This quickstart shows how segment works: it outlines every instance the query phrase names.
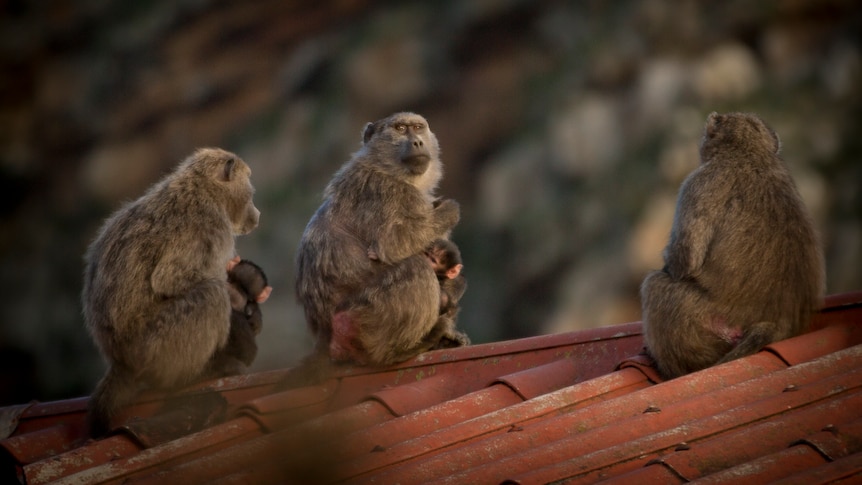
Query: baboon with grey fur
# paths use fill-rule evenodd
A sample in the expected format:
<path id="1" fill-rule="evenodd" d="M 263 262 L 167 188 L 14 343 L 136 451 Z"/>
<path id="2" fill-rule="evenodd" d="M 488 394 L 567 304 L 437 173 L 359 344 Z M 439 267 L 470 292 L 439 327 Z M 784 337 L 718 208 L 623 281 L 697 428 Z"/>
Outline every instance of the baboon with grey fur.
<path id="1" fill-rule="evenodd" d="M 447 237 L 460 218 L 459 205 L 452 199 L 435 202 L 434 192 L 443 174 L 437 140 L 424 117 L 411 113 L 398 113 L 366 125 L 362 136 L 363 146 L 336 173 L 324 191 L 324 201 L 307 225 L 297 252 L 296 293 L 305 311 L 308 325 L 316 340 L 314 353 L 306 361 L 306 369 L 316 366 L 309 361 L 329 361 L 368 365 L 387 365 L 403 361 L 438 346 L 443 339 L 465 343 L 465 336 L 454 328 L 454 323 L 440 317 L 440 285 L 425 253 L 435 239 Z"/>
<path id="2" fill-rule="evenodd" d="M 99 437 L 110 430 L 111 420 L 145 388 L 174 389 L 191 383 L 203 377 L 214 353 L 228 342 L 231 310 L 226 270 L 235 253 L 234 236 L 249 233 L 258 225 L 259 212 L 252 202 L 253 191 L 249 167 L 238 156 L 220 149 L 199 149 L 179 164 L 175 170 L 153 186 L 140 198 L 124 206 L 109 217 L 86 252 L 82 297 L 83 313 L 88 329 L 108 364 L 108 369 L 91 396 L 88 417 L 92 434 Z"/>
<path id="3" fill-rule="evenodd" d="M 681 186 L 669 243 L 664 251 L 665 267 L 646 276 L 641 288 L 644 334 L 647 349 L 665 378 L 672 378 L 754 353 L 771 343 L 800 334 L 808 328 L 812 316 L 822 304 L 825 277 L 822 251 L 813 222 L 788 171 L 779 157 L 780 142 L 778 136 L 757 115 L 741 113 L 719 114 L 711 113 L 707 120 L 700 149 L 701 165 L 688 176 Z"/>

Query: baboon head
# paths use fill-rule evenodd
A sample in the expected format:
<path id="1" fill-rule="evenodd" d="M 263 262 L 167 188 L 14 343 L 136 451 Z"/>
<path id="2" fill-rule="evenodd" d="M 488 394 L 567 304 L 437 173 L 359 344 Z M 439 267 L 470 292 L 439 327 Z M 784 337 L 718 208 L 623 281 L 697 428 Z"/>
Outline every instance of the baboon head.
<path id="1" fill-rule="evenodd" d="M 738 149 L 740 154 L 747 152 L 766 153 L 777 156 L 781 147 L 780 140 L 776 132 L 769 127 L 756 115 L 747 113 L 732 113 L 720 114 L 713 111 L 707 118 L 700 149 L 702 161 L 705 163 L 712 160 L 714 155 L 720 150 L 725 150 L 729 147 Z"/>
<path id="2" fill-rule="evenodd" d="M 432 268 L 439 278 L 452 279 L 458 276 L 463 267 L 461 254 L 459 249 L 455 244 L 448 240 L 444 239 L 437 239 L 425 253 L 429 260 Z"/>
<path id="3" fill-rule="evenodd" d="M 254 206 L 253 199 L 254 189 L 250 180 L 251 170 L 243 160 L 233 153 L 216 148 L 204 148 L 196 151 L 187 162 L 189 168 L 204 174 L 214 187 L 214 196 L 227 211 L 234 234 L 239 235 L 247 234 L 257 227 L 259 221 L 260 211 Z"/>
<path id="4" fill-rule="evenodd" d="M 404 112 L 394 114 L 386 118 L 367 124 L 363 132 L 363 147 L 382 162 L 396 165 L 390 168 L 395 169 L 411 177 L 432 179 L 435 186 L 442 175 L 442 170 L 439 160 L 439 145 L 425 118 L 415 113 Z"/>
<path id="5" fill-rule="evenodd" d="M 228 278 L 229 282 L 239 287 L 246 295 L 249 300 L 254 300 L 262 303 L 265 299 L 259 301 L 258 297 L 263 294 L 264 290 L 269 286 L 267 277 L 261 268 L 256 264 L 247 260 L 242 260 L 229 271 Z M 268 293 L 264 296 L 268 296 Z"/>

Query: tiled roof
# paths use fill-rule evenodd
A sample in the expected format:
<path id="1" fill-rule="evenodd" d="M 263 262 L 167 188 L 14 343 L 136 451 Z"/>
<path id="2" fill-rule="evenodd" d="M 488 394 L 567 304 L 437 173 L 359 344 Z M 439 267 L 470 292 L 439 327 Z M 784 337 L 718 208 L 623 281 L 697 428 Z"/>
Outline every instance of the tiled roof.
<path id="1" fill-rule="evenodd" d="M 127 413 L 113 435 L 96 441 L 85 438 L 85 398 L 0 408 L 0 483 L 153 483 L 383 483 L 590 483 L 601 481 L 620 483 L 758 483 L 783 480 L 788 483 L 862 482 L 862 292 L 830 296 L 810 333 L 771 345 L 755 355 L 662 383 L 649 359 L 642 354 L 641 324 L 633 323 L 427 353 L 398 366 L 383 369 L 349 368 L 322 385 L 279 392 L 277 384 L 290 370 L 267 372 L 206 382 L 173 396 L 149 392 Z"/>

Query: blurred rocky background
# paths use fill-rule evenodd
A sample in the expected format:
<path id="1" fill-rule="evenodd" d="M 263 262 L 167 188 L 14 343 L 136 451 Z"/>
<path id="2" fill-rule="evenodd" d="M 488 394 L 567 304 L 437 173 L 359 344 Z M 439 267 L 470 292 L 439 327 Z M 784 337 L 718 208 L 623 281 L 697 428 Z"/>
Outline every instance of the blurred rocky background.
<path id="1" fill-rule="evenodd" d="M 0 189 L 4 199 L 0 229 L 0 404 L 88 395 L 104 367 L 82 324 L 79 300 L 83 251 L 104 218 L 124 201 L 135 197 L 198 146 L 219 146 L 236 152 L 252 166 L 262 220 L 259 230 L 239 240 L 240 253 L 264 266 L 276 291 L 266 305 L 256 371 L 289 366 L 309 350 L 311 341 L 293 294 L 293 258 L 299 237 L 332 173 L 358 148 L 363 124 L 403 109 L 425 114 L 442 145 L 446 174 L 440 193 L 461 202 L 463 219 L 453 236 L 464 254 L 469 285 L 459 322 L 477 343 L 639 320 L 638 286 L 648 269 L 660 267 L 680 182 L 698 163 L 697 146 L 706 115 L 712 111 L 750 110 L 763 116 L 782 137 L 784 157 L 820 227 L 828 262 L 828 293 L 862 290 L 862 89 L 862 8 L 855 0 L 726 1 L 533 1 L 499 0 L 422 2 L 157 0 L 140 2 L 7 0 L 0 3 Z"/>

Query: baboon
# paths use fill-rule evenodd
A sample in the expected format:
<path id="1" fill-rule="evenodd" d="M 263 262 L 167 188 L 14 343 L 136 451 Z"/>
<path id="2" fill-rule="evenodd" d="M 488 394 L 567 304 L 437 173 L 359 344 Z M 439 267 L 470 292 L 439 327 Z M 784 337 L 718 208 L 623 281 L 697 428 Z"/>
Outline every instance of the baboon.
<path id="1" fill-rule="evenodd" d="M 253 363 L 258 349 L 255 339 L 262 329 L 262 314 L 259 305 L 269 299 L 272 289 L 263 270 L 256 263 L 237 257 L 229 262 L 227 277 L 229 285 L 228 289 L 231 305 L 230 330 L 227 345 L 216 351 L 211 360 L 206 375 L 213 378 L 240 374 Z"/>
<path id="2" fill-rule="evenodd" d="M 466 278 L 460 273 L 463 267 L 460 251 L 452 241 L 447 239 L 438 239 L 433 242 L 431 247 L 426 250 L 426 254 L 437 277 L 440 285 L 440 316 L 437 325 L 443 332 L 443 336 L 440 340 L 432 349 L 451 348 L 470 344 L 470 339 L 466 334 L 456 329 L 456 319 L 460 309 L 459 302 L 466 290 L 467 286 Z"/>
<path id="3" fill-rule="evenodd" d="M 458 302 L 466 290 L 467 283 L 465 278 L 461 273 L 463 266 L 460 250 L 452 241 L 445 239 L 436 239 L 425 252 L 438 279 L 440 286 L 440 314 L 454 319 L 459 311 Z"/>
<path id="4" fill-rule="evenodd" d="M 646 346 L 664 378 L 672 378 L 754 353 L 769 344 L 804 332 L 822 303 L 825 281 L 823 254 L 813 222 L 788 171 L 779 157 L 780 143 L 777 134 L 755 115 L 741 113 L 719 114 L 708 115 L 700 148 L 701 165 L 689 175 L 680 188 L 669 242 L 664 251 L 665 268 L 648 274 L 641 287 L 644 334 Z"/>
<path id="5" fill-rule="evenodd" d="M 306 371 L 310 361 L 329 361 L 368 365 L 387 365 L 403 361 L 435 347 L 444 337 L 456 338 L 453 325 L 439 318 L 440 285 L 425 253 L 434 240 L 447 237 L 460 218 L 459 204 L 451 199 L 435 202 L 434 192 L 443 174 L 437 139 L 422 116 L 404 112 L 367 124 L 362 135 L 362 146 L 336 173 L 324 191 L 324 201 L 307 225 L 297 252 L 296 295 L 304 308 L 308 325 L 316 340 L 314 353 L 306 361 Z"/>
<path id="6" fill-rule="evenodd" d="M 173 389 L 192 383 L 202 376 L 215 352 L 229 341 L 231 309 L 226 270 L 235 253 L 235 236 L 249 233 L 258 225 L 259 210 L 253 205 L 249 166 L 234 154 L 217 148 L 204 148 L 196 151 L 138 199 L 125 205 L 108 218 L 86 252 L 82 298 L 83 314 L 89 331 L 108 365 L 108 369 L 91 396 L 88 414 L 91 433 L 98 437 L 110 430 L 111 420 L 145 388 Z"/>

